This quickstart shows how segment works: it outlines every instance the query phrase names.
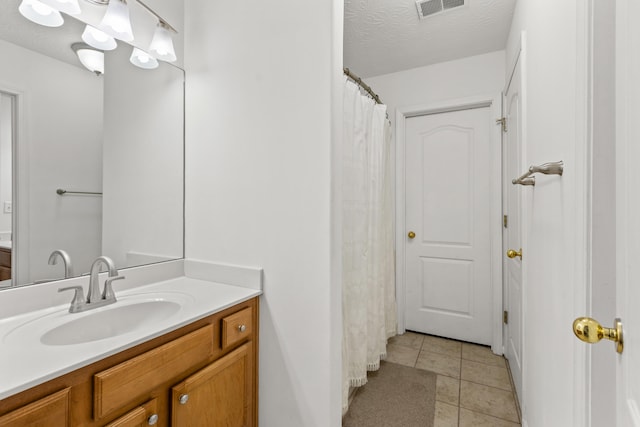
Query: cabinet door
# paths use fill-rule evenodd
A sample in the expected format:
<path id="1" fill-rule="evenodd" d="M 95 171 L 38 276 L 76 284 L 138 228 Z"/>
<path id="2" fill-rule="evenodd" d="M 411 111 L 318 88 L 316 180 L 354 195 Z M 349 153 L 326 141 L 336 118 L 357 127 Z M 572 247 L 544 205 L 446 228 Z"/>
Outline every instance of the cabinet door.
<path id="1" fill-rule="evenodd" d="M 69 420 L 69 398 L 70 388 L 67 388 L 20 408 L 0 417 L 0 426 L 7 427 L 67 427 L 70 425 Z"/>
<path id="2" fill-rule="evenodd" d="M 253 384 L 252 379 L 253 361 L 250 356 L 252 343 L 248 342 L 227 355 L 204 368 L 172 388 L 172 427 L 249 427 L 252 417 L 251 411 L 253 395 Z"/>

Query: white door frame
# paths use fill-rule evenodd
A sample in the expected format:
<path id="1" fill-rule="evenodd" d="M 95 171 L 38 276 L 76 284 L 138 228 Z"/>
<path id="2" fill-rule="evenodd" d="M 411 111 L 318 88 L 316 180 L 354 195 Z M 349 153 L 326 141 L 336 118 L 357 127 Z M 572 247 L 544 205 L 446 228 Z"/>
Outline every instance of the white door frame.
<path id="1" fill-rule="evenodd" d="M 27 113 L 31 98 L 30 92 L 5 81 L 0 81 L 0 91 L 13 96 L 15 101 L 14 112 L 17 116 L 13 118 L 12 157 L 12 262 L 11 273 L 12 287 L 18 286 L 18 283 L 28 281 L 30 277 L 29 259 L 23 246 L 27 248 L 30 236 L 28 208 L 30 188 L 28 178 L 19 180 L 17 177 L 21 174 L 29 178 L 30 164 L 29 154 L 30 148 L 30 135 L 28 131 L 28 120 Z M 18 252 L 25 254 L 18 264 Z"/>
<path id="2" fill-rule="evenodd" d="M 406 304 L 405 300 L 406 282 L 406 265 L 405 242 L 406 238 L 405 209 L 406 196 L 405 187 L 406 182 L 405 167 L 405 126 L 408 118 L 424 115 L 486 107 L 490 107 L 492 116 L 496 118 L 501 117 L 501 93 L 456 99 L 431 104 L 397 108 L 395 124 L 396 130 L 396 297 L 398 309 L 398 334 L 405 333 L 405 320 Z M 484 166 L 491 175 L 491 200 L 491 277 L 493 316 L 492 324 L 493 330 L 493 338 L 492 349 L 495 354 L 503 354 L 502 319 L 502 235 L 501 172 L 502 168 L 501 147 L 501 128 L 496 125 L 491 133 L 491 164 Z"/>

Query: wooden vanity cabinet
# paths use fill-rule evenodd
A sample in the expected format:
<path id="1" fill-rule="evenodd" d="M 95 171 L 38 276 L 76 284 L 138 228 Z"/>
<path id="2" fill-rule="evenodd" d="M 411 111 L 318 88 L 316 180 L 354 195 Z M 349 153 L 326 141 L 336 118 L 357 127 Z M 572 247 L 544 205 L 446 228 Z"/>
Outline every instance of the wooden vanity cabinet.
<path id="1" fill-rule="evenodd" d="M 257 395 L 258 299 L 254 298 L 172 332 L 0 401 L 0 426 L 23 427 L 29 426 L 56 427 L 135 427 L 148 426 L 257 427 Z"/>

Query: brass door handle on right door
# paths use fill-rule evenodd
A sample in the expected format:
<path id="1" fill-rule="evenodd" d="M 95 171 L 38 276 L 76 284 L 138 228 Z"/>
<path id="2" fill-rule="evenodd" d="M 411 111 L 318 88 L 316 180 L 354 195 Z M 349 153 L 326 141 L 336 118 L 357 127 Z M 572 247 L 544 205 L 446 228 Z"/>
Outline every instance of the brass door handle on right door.
<path id="1" fill-rule="evenodd" d="M 595 319 L 587 317 L 579 317 L 573 323 L 573 330 L 576 337 L 583 341 L 591 344 L 599 342 L 603 338 L 616 342 L 616 351 L 621 354 L 623 350 L 623 330 L 621 320 L 617 318 L 614 321 L 614 328 L 605 328 Z"/>
<path id="2" fill-rule="evenodd" d="M 515 258 L 517 255 L 522 261 L 522 250 L 521 247 L 519 251 L 512 250 L 514 249 L 509 249 L 506 254 L 510 258 Z"/>
<path id="3" fill-rule="evenodd" d="M 409 231 L 408 234 L 408 238 L 411 239 L 415 238 L 416 236 L 415 232 L 411 231 Z"/>

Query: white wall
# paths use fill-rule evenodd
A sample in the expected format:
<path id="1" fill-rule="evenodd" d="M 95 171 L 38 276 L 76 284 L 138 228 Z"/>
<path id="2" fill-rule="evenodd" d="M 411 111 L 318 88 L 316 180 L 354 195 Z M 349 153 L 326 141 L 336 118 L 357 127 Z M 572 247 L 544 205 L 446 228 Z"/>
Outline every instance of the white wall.
<path id="1" fill-rule="evenodd" d="M 259 403 L 259 418 L 261 427 L 306 426 L 340 426 L 340 328 L 339 281 L 331 263 L 337 259 L 331 232 L 337 228 L 332 221 L 332 172 L 340 165 L 332 161 L 332 136 L 338 136 L 331 114 L 340 112 L 341 98 L 335 85 L 341 74 L 342 13 L 339 1 L 219 2 L 192 0 L 185 3 L 185 61 L 187 73 L 186 112 L 186 257 L 264 268 L 264 294 L 261 299 Z"/>
<path id="2" fill-rule="evenodd" d="M 12 146 L 13 124 L 13 113 L 12 98 L 5 94 L 0 93 L 0 240 L 11 240 L 4 236 L 10 236 L 12 229 L 12 212 L 6 213 L 4 210 L 4 203 L 7 202 L 11 203 L 12 197 Z"/>
<path id="3" fill-rule="evenodd" d="M 507 45 L 506 75 L 510 74 L 520 40 L 521 31 L 526 31 L 526 54 L 523 78 L 525 97 L 523 128 L 525 143 L 523 161 L 525 165 L 564 160 L 565 172 L 563 176 L 537 176 L 535 187 L 523 187 L 524 200 L 523 245 L 524 336 L 523 417 L 526 425 L 533 427 L 584 425 L 584 407 L 579 406 L 583 397 L 573 394 L 581 388 L 586 373 L 579 353 L 585 351 L 585 344 L 578 341 L 573 335 L 571 327 L 574 318 L 584 314 L 586 303 L 586 285 L 587 242 L 585 236 L 587 212 L 586 183 L 587 145 L 584 109 L 587 104 L 581 97 L 587 66 L 581 48 L 584 5 L 578 0 L 518 0 Z"/>
<path id="4" fill-rule="evenodd" d="M 183 115 L 184 95 L 184 72 L 164 62 L 155 70 L 146 70 L 133 66 L 129 61 L 131 50 L 127 47 L 106 53 L 104 82 L 105 86 L 104 125 L 102 254 L 111 257 L 118 268 L 169 259 L 181 258 L 183 254 L 183 187 L 184 119 Z"/>
<path id="5" fill-rule="evenodd" d="M 19 92 L 19 128 L 18 143 L 21 147 L 17 166 L 19 193 L 13 202 L 21 220 L 17 223 L 19 237 L 29 236 L 26 240 L 14 240 L 14 254 L 17 250 L 19 282 L 23 284 L 34 280 L 63 277 L 63 265 L 51 266 L 47 264 L 49 255 L 55 248 L 67 249 L 76 266 L 87 265 L 100 251 L 101 199 L 94 197 L 61 197 L 54 192 L 58 188 L 91 191 L 99 191 L 102 186 L 102 80 L 82 68 L 73 66 L 0 40 L 0 55 L 7 66 L 0 67 L 0 87 L 11 92 Z M 82 268 L 75 273 L 83 273 Z"/>
<path id="6" fill-rule="evenodd" d="M 504 50 L 490 53 L 389 74 L 367 78 L 366 81 L 380 97 L 388 107 L 390 121 L 395 121 L 396 108 L 423 105 L 428 105 L 442 101 L 482 95 L 498 95 L 504 87 L 504 78 L 505 56 Z"/>

